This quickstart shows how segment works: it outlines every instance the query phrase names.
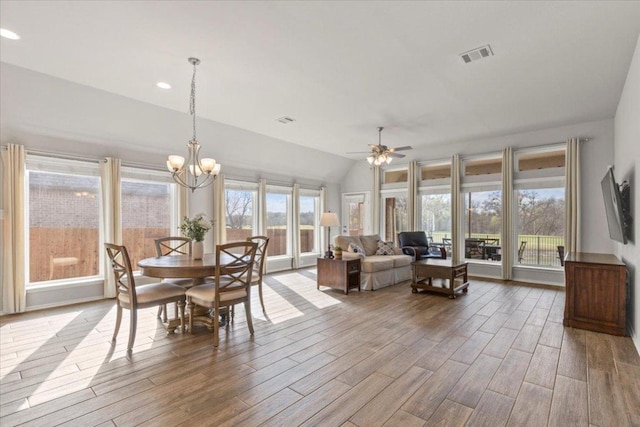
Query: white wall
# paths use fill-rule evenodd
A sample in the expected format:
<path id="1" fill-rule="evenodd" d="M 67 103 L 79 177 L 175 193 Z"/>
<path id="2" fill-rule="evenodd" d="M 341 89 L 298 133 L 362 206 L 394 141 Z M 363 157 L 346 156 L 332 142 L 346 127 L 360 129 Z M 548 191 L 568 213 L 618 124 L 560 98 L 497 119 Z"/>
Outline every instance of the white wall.
<path id="1" fill-rule="evenodd" d="M 640 37 L 639 37 L 628 73 L 626 81 L 615 116 L 615 172 L 616 180 L 620 182 L 627 180 L 631 187 L 631 214 L 634 220 L 632 237 L 630 242 L 626 245 L 615 242 L 615 254 L 625 262 L 628 269 L 630 285 L 630 304 L 628 314 L 628 322 L 631 326 L 632 336 L 636 347 L 640 353 L 640 282 L 638 278 L 638 270 L 640 266 L 640 226 L 638 222 L 640 218 L 640 198 L 638 194 L 640 182 L 637 177 L 640 172 Z"/>
<path id="2" fill-rule="evenodd" d="M 26 148 L 86 155 L 95 157 L 116 156 L 132 162 L 148 164 L 163 168 L 168 154 L 186 152 L 186 145 L 191 137 L 191 119 L 186 112 L 188 99 L 185 95 L 185 112 L 174 111 L 53 77 L 4 63 L 0 63 L 0 138 L 3 145 L 9 142 L 25 144 Z M 203 154 L 216 158 L 227 172 L 233 169 L 250 175 L 312 183 L 338 183 L 354 162 L 353 160 L 297 145 L 224 124 L 198 118 L 197 128 Z"/>

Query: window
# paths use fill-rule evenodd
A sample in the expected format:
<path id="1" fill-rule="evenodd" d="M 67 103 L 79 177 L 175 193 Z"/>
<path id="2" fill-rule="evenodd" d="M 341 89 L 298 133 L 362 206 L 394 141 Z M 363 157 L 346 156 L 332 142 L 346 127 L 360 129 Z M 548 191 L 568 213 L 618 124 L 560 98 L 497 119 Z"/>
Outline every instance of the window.
<path id="1" fill-rule="evenodd" d="M 300 253 L 312 253 L 310 252 L 320 253 L 319 218 L 319 213 L 320 195 L 318 191 L 304 190 L 300 190 L 299 203 L 300 245 Z"/>
<path id="2" fill-rule="evenodd" d="M 402 193 L 397 192 L 389 193 L 382 192 L 383 220 L 383 233 L 385 241 L 397 241 L 397 233 L 410 230 L 408 215 L 408 203 L 406 191 Z"/>
<path id="3" fill-rule="evenodd" d="M 122 240 L 128 251 L 133 269 L 137 271 L 137 262 L 142 259 L 156 256 L 155 239 L 174 235 L 178 235 L 177 227 L 180 222 L 177 217 L 177 209 L 176 184 L 168 180 L 166 174 L 138 169 L 122 167 L 121 194 Z"/>
<path id="4" fill-rule="evenodd" d="M 464 241 L 464 258 L 468 260 L 481 260 L 491 262 L 501 262 L 502 204 L 502 186 L 501 181 L 502 161 L 500 156 L 466 160 L 463 162 L 464 170 L 461 193 L 463 198 L 464 212 L 464 222 L 462 226 L 462 233 Z"/>
<path id="5" fill-rule="evenodd" d="M 258 184 L 225 180 L 225 210 L 226 242 L 245 240 L 252 235 L 257 235 L 258 223 L 256 212 L 258 189 Z"/>
<path id="6" fill-rule="evenodd" d="M 291 228 L 291 199 L 292 189 L 287 187 L 267 186 L 266 198 L 267 224 L 267 235 L 270 239 L 268 253 L 269 257 L 287 255 L 291 255 L 291 240 L 289 237 L 289 231 Z"/>
<path id="7" fill-rule="evenodd" d="M 383 177 L 385 184 L 400 183 L 406 183 L 408 180 L 408 172 L 406 168 L 398 170 L 385 170 Z"/>
<path id="8" fill-rule="evenodd" d="M 432 237 L 434 243 L 442 244 L 450 257 L 452 248 L 451 235 L 451 163 L 448 161 L 432 163 L 420 166 L 420 175 L 421 179 L 419 185 L 417 204 L 418 210 L 418 230 L 424 230 L 428 236 Z"/>
<path id="9" fill-rule="evenodd" d="M 558 247 L 564 248 L 565 216 L 565 200 L 564 177 L 565 153 L 564 147 L 560 149 L 556 147 L 547 147 L 543 149 L 526 150 L 516 153 L 517 166 L 514 181 L 514 187 L 517 204 L 517 225 L 516 246 L 519 250 L 515 263 L 522 265 L 549 267 L 561 267 Z"/>
<path id="10" fill-rule="evenodd" d="M 96 163 L 47 158 L 36 156 L 28 156 L 26 168 L 28 211 L 28 283 L 34 283 L 54 280 L 96 276 L 100 274 L 100 261 L 101 257 L 99 225 L 100 211 L 100 181 L 98 164 Z"/>

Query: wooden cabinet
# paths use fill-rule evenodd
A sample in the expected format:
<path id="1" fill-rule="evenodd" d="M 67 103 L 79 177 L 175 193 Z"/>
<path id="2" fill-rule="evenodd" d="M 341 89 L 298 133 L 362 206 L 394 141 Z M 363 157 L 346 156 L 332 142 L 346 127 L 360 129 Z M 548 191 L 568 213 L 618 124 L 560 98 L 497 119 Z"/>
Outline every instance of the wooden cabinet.
<path id="1" fill-rule="evenodd" d="M 319 258 L 317 260 L 317 289 L 321 286 L 325 286 L 341 290 L 347 295 L 350 288 L 357 288 L 360 292 L 360 259 L 342 260 Z"/>
<path id="2" fill-rule="evenodd" d="M 627 300 L 626 283 L 626 265 L 613 255 L 576 252 L 571 252 L 565 259 L 565 272 L 566 294 L 564 325 L 577 328 L 617 335 L 626 335 L 626 304 Z"/>

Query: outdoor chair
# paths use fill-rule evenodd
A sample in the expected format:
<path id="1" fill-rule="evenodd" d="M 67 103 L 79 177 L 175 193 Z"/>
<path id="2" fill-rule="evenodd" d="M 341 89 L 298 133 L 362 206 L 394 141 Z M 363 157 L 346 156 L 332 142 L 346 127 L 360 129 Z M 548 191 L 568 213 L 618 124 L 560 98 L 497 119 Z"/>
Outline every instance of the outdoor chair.
<path id="1" fill-rule="evenodd" d="M 560 264 L 563 268 L 565 263 L 564 261 L 565 255 L 565 250 L 564 246 L 557 246 L 558 258 L 559 256 Z"/>
<path id="2" fill-rule="evenodd" d="M 518 262 L 521 263 L 524 257 L 524 254 L 527 242 L 525 241 L 521 241 L 518 251 Z"/>

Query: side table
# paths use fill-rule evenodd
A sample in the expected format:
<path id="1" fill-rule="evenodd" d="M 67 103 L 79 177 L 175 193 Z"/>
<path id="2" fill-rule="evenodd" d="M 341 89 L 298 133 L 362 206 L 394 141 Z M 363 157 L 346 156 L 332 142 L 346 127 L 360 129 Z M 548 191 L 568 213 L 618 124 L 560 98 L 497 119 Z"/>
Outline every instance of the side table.
<path id="1" fill-rule="evenodd" d="M 360 276 L 361 266 L 360 259 L 341 260 L 322 258 L 317 258 L 317 289 L 320 289 L 320 286 L 325 286 L 344 291 L 348 296 L 349 288 L 357 288 L 360 292 Z"/>

